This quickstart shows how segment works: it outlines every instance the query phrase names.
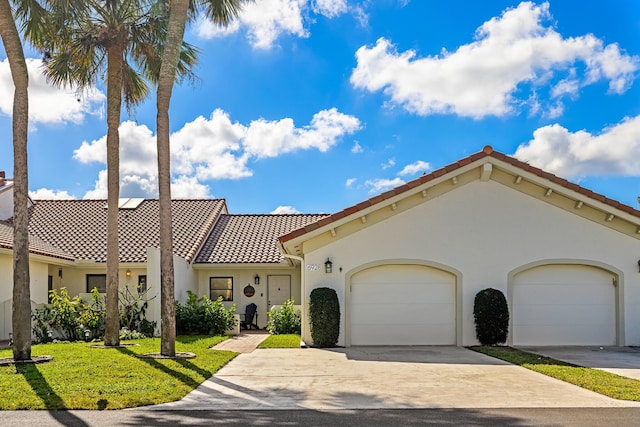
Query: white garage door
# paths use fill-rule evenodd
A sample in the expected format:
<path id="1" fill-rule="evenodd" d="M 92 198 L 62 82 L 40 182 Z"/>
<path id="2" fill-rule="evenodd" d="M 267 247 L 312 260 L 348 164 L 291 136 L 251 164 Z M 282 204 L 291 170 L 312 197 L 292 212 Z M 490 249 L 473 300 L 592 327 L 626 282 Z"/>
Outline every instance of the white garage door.
<path id="1" fill-rule="evenodd" d="M 615 290 L 612 273 L 594 267 L 570 265 L 548 265 L 534 268 L 516 275 L 513 287 L 513 345 L 616 345 L 616 335 Z"/>
<path id="2" fill-rule="evenodd" d="M 368 269 L 353 275 L 351 282 L 351 345 L 456 345 L 455 313 L 455 277 L 449 273 L 433 268 L 416 265 L 386 265 Z"/>

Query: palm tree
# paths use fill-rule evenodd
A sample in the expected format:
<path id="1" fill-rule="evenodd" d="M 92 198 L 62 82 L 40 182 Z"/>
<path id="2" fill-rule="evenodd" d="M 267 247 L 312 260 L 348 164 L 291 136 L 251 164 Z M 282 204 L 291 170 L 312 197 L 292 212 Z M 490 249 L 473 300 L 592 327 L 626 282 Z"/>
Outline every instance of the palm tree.
<path id="1" fill-rule="evenodd" d="M 8 0 L 0 0 L 0 33 L 9 63 L 15 88 L 14 94 L 12 124 L 14 159 L 14 188 L 13 198 L 14 208 L 13 281 L 12 321 L 13 335 L 13 354 L 15 360 L 31 360 L 31 325 L 30 282 L 28 236 L 28 175 L 27 152 L 28 116 L 28 71 L 24 55 L 22 44 L 13 15 L 11 7 Z"/>
<path id="2" fill-rule="evenodd" d="M 170 176 L 169 106 L 176 74 L 179 70 L 179 58 L 180 48 L 189 16 L 193 17 L 198 7 L 202 8 L 206 16 L 216 24 L 227 25 L 238 15 L 244 5 L 253 0 L 191 0 L 171 0 L 167 36 L 162 56 L 157 89 L 157 121 L 156 125 L 158 161 L 158 179 L 160 214 L 161 297 L 161 355 L 175 357 L 175 305 L 174 282 L 173 251 Z"/>
<path id="3" fill-rule="evenodd" d="M 118 214 L 119 186 L 119 128 L 123 99 L 127 109 L 143 101 L 149 92 L 148 82 L 156 83 L 160 67 L 160 57 L 166 37 L 167 16 L 164 10 L 162 1 L 139 0 L 73 1 L 42 0 L 42 8 L 35 4 L 24 14 L 29 18 L 25 33 L 35 46 L 45 53 L 45 74 L 53 84 L 64 86 L 76 86 L 79 91 L 96 84 L 106 71 L 107 104 L 107 278 L 105 346 L 119 346 L 119 310 L 118 306 L 119 264 Z M 190 68 L 196 61 L 196 50 L 184 42 L 178 46 L 178 57 L 177 76 L 191 76 Z"/>

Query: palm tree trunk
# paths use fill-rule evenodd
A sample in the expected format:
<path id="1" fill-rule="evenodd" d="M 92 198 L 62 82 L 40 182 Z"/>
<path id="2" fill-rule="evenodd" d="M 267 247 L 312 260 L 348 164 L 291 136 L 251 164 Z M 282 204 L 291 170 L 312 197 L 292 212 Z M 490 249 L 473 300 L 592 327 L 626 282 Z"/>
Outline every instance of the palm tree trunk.
<path id="1" fill-rule="evenodd" d="M 27 150 L 28 120 L 28 71 L 21 42 L 8 0 L 0 0 L 0 32 L 8 59 L 15 88 L 13 108 L 13 118 L 14 180 L 13 201 L 14 205 L 13 282 L 12 326 L 14 343 L 13 348 L 14 360 L 31 360 L 31 327 L 30 282 L 28 238 L 28 173 Z"/>
<path id="2" fill-rule="evenodd" d="M 122 97 L 123 63 L 122 48 L 116 43 L 108 49 L 107 84 L 107 183 L 107 256 L 106 297 L 105 346 L 116 346 L 120 344 L 119 335 L 120 326 L 118 300 L 119 272 L 118 204 L 119 200 L 119 131 Z"/>
<path id="3" fill-rule="evenodd" d="M 166 40 L 160 69 L 157 94 L 157 140 L 158 162 L 158 179 L 160 214 L 160 246 L 161 268 L 161 355 L 175 357 L 175 339 L 176 335 L 173 249 L 170 177 L 170 144 L 169 109 L 173 86 L 175 81 L 181 48 L 186 24 L 189 0 L 174 0 L 171 4 Z"/>

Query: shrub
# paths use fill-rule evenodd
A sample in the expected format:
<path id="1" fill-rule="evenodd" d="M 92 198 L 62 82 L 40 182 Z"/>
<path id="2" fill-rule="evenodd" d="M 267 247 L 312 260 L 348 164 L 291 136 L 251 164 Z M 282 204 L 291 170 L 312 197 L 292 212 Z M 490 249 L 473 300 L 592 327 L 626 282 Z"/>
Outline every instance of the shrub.
<path id="1" fill-rule="evenodd" d="M 235 303 L 228 311 L 222 302 L 222 296 L 213 301 L 206 296 L 198 298 L 196 294 L 188 290 L 188 300 L 184 305 L 176 300 L 176 328 L 178 334 L 199 334 L 222 335 L 226 330 L 235 327 Z"/>
<path id="2" fill-rule="evenodd" d="M 276 335 L 283 334 L 295 334 L 300 335 L 301 331 L 301 314 L 294 306 L 294 299 L 290 298 L 284 303 L 280 309 L 273 310 L 268 313 L 269 319 L 267 326 L 268 331 L 272 334 Z"/>
<path id="3" fill-rule="evenodd" d="M 314 289 L 310 295 L 310 311 L 311 335 L 315 347 L 334 347 L 337 343 L 339 335 L 340 321 L 340 309 L 337 294 L 334 289 L 324 287 Z"/>
<path id="4" fill-rule="evenodd" d="M 148 307 L 148 302 L 154 298 L 147 298 L 148 289 L 140 293 L 132 293 L 127 287 L 119 292 L 120 314 L 120 322 L 121 328 L 131 331 L 138 332 L 147 337 L 153 337 L 157 322 L 152 322 L 146 319 L 146 311 Z"/>
<path id="5" fill-rule="evenodd" d="M 37 308 L 31 316 L 34 321 L 33 330 L 36 342 L 51 342 L 54 334 L 62 340 L 73 341 L 85 339 L 85 331 L 89 330 L 91 339 L 100 339 L 104 336 L 105 324 L 105 303 L 104 298 L 95 287 L 92 291 L 92 303 L 88 304 L 81 300 L 78 296 L 71 298 L 66 288 L 62 288 L 58 291 L 50 290 L 50 296 L 51 304 Z M 143 296 L 133 296 L 127 289 L 120 292 L 119 301 L 120 305 L 120 318 L 121 326 L 131 331 L 135 331 L 150 337 L 154 334 L 156 323 L 148 321 L 145 316 L 148 302 Z"/>
<path id="6" fill-rule="evenodd" d="M 93 306 L 84 303 L 78 296 L 71 298 L 66 288 L 61 288 L 58 293 L 55 289 L 50 291 L 51 306 L 44 306 L 35 310 L 32 316 L 35 324 L 33 330 L 37 340 L 44 342 L 50 342 L 49 331 L 55 331 L 60 338 L 71 341 L 76 341 L 84 338 L 84 331 L 89 328 L 95 336 L 99 336 L 101 330 L 104 334 L 104 308 L 101 297 L 95 288 L 92 294 Z"/>
<path id="7" fill-rule="evenodd" d="M 474 302 L 474 317 L 476 328 L 476 336 L 482 345 L 495 345 L 506 342 L 508 333 L 509 319 L 509 312 L 507 302 L 502 292 L 492 288 L 481 290 L 476 296 Z"/>
<path id="8" fill-rule="evenodd" d="M 119 338 L 122 340 L 134 340 L 141 339 L 149 337 L 148 336 L 141 332 L 133 330 L 131 330 L 125 327 L 123 327 L 122 329 L 121 327 L 119 334 Z"/>

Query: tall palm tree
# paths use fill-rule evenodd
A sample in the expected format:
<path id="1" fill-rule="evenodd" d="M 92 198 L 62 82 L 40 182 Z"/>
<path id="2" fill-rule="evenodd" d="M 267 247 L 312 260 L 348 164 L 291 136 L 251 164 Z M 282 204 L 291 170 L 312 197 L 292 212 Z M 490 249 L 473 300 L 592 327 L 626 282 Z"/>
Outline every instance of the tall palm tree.
<path id="1" fill-rule="evenodd" d="M 206 16 L 216 24 L 227 25 L 238 15 L 244 5 L 253 0 L 171 0 L 167 36 L 162 57 L 157 88 L 157 121 L 156 125 L 158 161 L 158 179 L 160 214 L 161 297 L 161 355 L 175 357 L 175 305 L 172 226 L 170 178 L 170 145 L 169 106 L 176 74 L 179 70 L 179 60 L 180 46 L 183 41 L 186 24 L 190 16 L 194 17 L 198 8 L 202 8 Z"/>
<path id="2" fill-rule="evenodd" d="M 0 0 L 0 34 L 8 59 L 15 88 L 14 93 L 12 124 L 14 159 L 14 183 L 13 192 L 14 214 L 13 285 L 12 317 L 13 339 L 13 354 L 15 360 L 31 360 L 31 326 L 30 281 L 28 239 L 28 175 L 27 152 L 28 114 L 28 72 L 21 40 L 19 35 L 10 4 L 8 0 Z"/>
<path id="3" fill-rule="evenodd" d="M 119 263 L 118 215 L 119 185 L 119 127 L 123 102 L 129 108 L 143 101 L 149 92 L 148 82 L 156 83 L 160 69 L 160 59 L 166 37 L 167 16 L 162 1 L 140 0 L 64 0 L 42 0 L 42 7 L 35 3 L 24 15 L 29 17 L 25 33 L 35 46 L 45 53 L 45 75 L 56 85 L 77 87 L 79 91 L 96 84 L 106 72 L 107 102 L 107 278 L 105 346 L 119 346 L 119 310 L 118 305 Z M 178 44 L 178 57 L 177 76 L 191 76 L 190 70 L 196 59 L 196 50 L 186 43 Z"/>

